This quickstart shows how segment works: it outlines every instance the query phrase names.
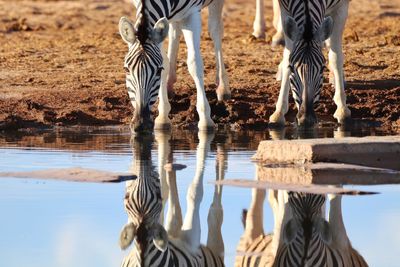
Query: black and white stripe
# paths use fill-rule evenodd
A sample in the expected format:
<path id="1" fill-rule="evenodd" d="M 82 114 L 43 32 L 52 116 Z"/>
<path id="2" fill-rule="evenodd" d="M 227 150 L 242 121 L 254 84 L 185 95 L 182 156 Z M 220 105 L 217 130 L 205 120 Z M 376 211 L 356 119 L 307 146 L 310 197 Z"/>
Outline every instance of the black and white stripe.
<path id="1" fill-rule="evenodd" d="M 368 266 L 362 257 L 350 246 L 344 254 L 342 251 L 332 246 L 332 238 L 328 222 L 326 222 L 321 210 L 326 199 L 324 195 L 289 192 L 289 197 L 288 201 L 294 217 L 286 224 L 283 230 L 284 234 L 284 242 L 279 247 L 274 264 L 275 267 L 279 266 L 286 267 L 291 266 L 295 267 L 300 266 L 322 266 L 326 267 L 331 266 Z"/>
<path id="2" fill-rule="evenodd" d="M 168 19 L 168 21 L 172 22 L 177 19 L 184 17 L 196 7 L 202 8 L 210 4 L 214 0 L 134 0 L 135 5 L 137 8 L 137 14 L 143 14 L 142 6 L 145 6 L 144 14 L 148 20 L 148 27 L 152 28 L 159 19 L 164 17 Z"/>
<path id="3" fill-rule="evenodd" d="M 314 89 L 312 90 L 313 94 L 312 96 L 313 104 L 316 104 L 319 100 L 323 80 L 322 77 L 325 64 L 325 59 L 320 50 L 320 44 L 315 41 L 311 41 L 308 43 L 301 43 L 294 48 L 289 58 L 289 62 L 293 62 L 293 65 L 289 65 L 290 71 L 290 83 L 294 99 L 297 105 L 301 106 L 303 97 L 303 93 L 309 93 L 304 90 L 304 85 Z"/>
<path id="4" fill-rule="evenodd" d="M 244 213 L 244 220 L 245 232 L 241 238 L 238 247 L 238 253 L 235 263 L 235 267 L 252 266 L 262 266 L 303 267 L 308 266 L 329 267 L 333 266 L 340 267 L 367 267 L 368 265 L 363 258 L 351 245 L 344 227 L 341 211 L 341 196 L 330 196 L 329 222 L 324 219 L 323 206 L 327 197 L 319 195 L 291 192 L 271 190 L 269 200 L 274 216 L 275 222 L 273 234 L 265 234 L 263 228 L 263 215 L 264 193 L 260 190 L 253 190 L 252 201 L 249 212 Z"/>
<path id="5" fill-rule="evenodd" d="M 150 112 L 152 106 L 157 100 L 159 93 L 164 63 L 161 46 L 162 46 L 162 40 L 154 41 L 154 28 L 158 21 L 165 18 L 171 23 L 182 19 L 210 4 L 214 0 L 133 0 L 136 7 L 136 21 L 133 32 L 136 38 L 131 38 L 135 41 L 129 42 L 129 50 L 125 58 L 124 67 L 126 74 L 126 84 L 130 100 L 135 110 L 135 115 L 138 120 L 144 111 Z"/>
<path id="6" fill-rule="evenodd" d="M 160 49 L 156 46 L 148 42 L 143 43 L 137 42 L 131 48 L 125 58 L 126 83 L 130 100 L 134 103 L 138 101 L 141 107 L 151 106 L 157 101 L 159 86 L 160 88 L 161 73 L 163 69 L 163 60 Z"/>
<path id="7" fill-rule="evenodd" d="M 322 41 L 315 37 L 324 20 L 327 11 L 334 8 L 343 0 L 280 0 L 281 7 L 294 19 L 301 31 L 298 40 L 294 40 L 294 45 L 289 58 L 290 78 L 290 84 L 294 99 L 298 107 L 304 104 L 311 107 L 319 101 L 320 94 L 322 86 L 323 75 L 323 71 L 325 67 L 325 59 L 322 52 Z M 306 98 L 308 103 L 302 103 Z"/>
<path id="8" fill-rule="evenodd" d="M 124 202 L 124 206 L 129 218 L 128 223 L 124 228 L 121 234 L 120 244 L 123 249 L 128 247 L 133 241 L 134 245 L 130 252 L 124 259 L 121 266 L 126 267 L 159 266 L 171 266 L 175 267 L 188 266 L 224 266 L 222 258 L 205 246 L 201 245 L 194 251 L 184 241 L 176 237 L 168 237 L 166 231 L 160 223 L 160 218 L 163 208 L 160 180 L 158 172 L 155 171 L 151 158 L 151 142 L 148 140 L 141 139 L 135 140 L 134 147 L 135 160 L 133 170 L 137 177 L 135 180 L 127 182 Z M 156 231 L 160 232 L 160 230 L 166 234 L 163 236 L 166 246 L 162 248 L 158 247 L 154 240 L 158 238 Z"/>

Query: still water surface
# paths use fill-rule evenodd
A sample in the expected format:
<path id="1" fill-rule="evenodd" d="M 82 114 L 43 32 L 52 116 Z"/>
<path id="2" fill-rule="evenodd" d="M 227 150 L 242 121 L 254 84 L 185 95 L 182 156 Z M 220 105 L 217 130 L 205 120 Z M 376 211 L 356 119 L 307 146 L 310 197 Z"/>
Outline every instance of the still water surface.
<path id="1" fill-rule="evenodd" d="M 51 180 L 0 178 L 0 266 L 15 267 L 25 266 L 34 267 L 88 267 L 93 266 L 100 267 L 119 266 L 129 251 L 121 251 L 118 242 L 121 230 L 128 220 L 124 207 L 126 183 L 85 183 Z M 311 133 L 300 133 L 289 129 L 285 133 L 251 132 L 205 135 L 187 132 L 174 132 L 170 134 L 155 134 L 155 138 L 151 138 L 151 163 L 157 173 L 164 172 L 160 165 L 169 162 L 187 165 L 185 169 L 176 172 L 177 189 L 184 219 L 187 208 L 186 193 L 195 176 L 203 182 L 203 194 L 199 212 L 201 225 L 201 243 L 207 243 L 208 231 L 207 216 L 215 195 L 216 187 L 210 183 L 218 177 L 226 179 L 254 179 L 256 167 L 250 160 L 260 140 L 272 138 L 330 137 L 340 135 L 360 136 L 382 134 L 369 130 L 336 133 L 331 129 L 319 129 Z M 134 172 L 140 157 L 138 151 L 145 141 L 132 138 L 127 129 L 106 129 L 70 130 L 25 134 L 0 135 L 0 171 L 27 171 L 57 168 L 80 167 L 122 173 Z M 382 194 L 366 196 L 344 196 L 342 202 L 343 219 L 349 240 L 370 266 L 399 266 L 400 244 L 400 187 L 395 185 L 380 186 L 358 186 L 357 189 L 376 191 Z M 225 186 L 221 191 L 221 200 L 223 212 L 222 234 L 225 266 L 234 266 L 238 243 L 244 231 L 242 220 L 243 209 L 249 209 L 254 193 L 251 189 Z M 263 203 L 262 225 L 266 234 L 273 230 L 273 215 L 267 199 Z M 167 217 L 168 203 L 164 209 L 164 222 Z"/>

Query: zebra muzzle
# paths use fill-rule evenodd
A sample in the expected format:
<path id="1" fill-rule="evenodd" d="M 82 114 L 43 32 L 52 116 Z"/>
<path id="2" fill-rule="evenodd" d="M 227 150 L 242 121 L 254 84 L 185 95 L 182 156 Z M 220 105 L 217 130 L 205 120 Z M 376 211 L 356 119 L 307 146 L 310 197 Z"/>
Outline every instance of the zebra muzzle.
<path id="1" fill-rule="evenodd" d="M 313 104 L 306 103 L 308 104 L 302 104 L 298 112 L 297 117 L 297 121 L 299 126 L 306 126 L 306 127 L 315 125 L 317 123 L 317 119 L 316 115 L 314 111 Z"/>
<path id="2" fill-rule="evenodd" d="M 146 106 L 145 108 L 139 108 L 135 109 L 134 116 L 132 122 L 132 127 L 135 132 L 141 132 L 150 131 L 154 128 L 154 124 L 149 107 Z"/>

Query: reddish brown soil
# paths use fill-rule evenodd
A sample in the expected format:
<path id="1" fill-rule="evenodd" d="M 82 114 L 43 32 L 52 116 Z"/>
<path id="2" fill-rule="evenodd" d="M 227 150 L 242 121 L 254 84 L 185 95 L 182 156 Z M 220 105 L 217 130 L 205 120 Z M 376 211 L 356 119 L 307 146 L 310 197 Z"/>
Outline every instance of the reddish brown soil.
<path id="1" fill-rule="evenodd" d="M 58 1 L 42 0 L 18 1 L 0 0 L 0 129 L 61 125 L 89 125 L 128 124 L 132 113 L 124 83 L 123 58 L 127 49 L 116 30 L 119 18 L 124 15 L 133 18 L 134 10 L 133 5 L 123 0 L 102 0 Z M 395 131 L 400 128 L 400 0 L 353 0 L 344 37 L 345 69 L 348 99 L 354 119 L 359 122 L 375 122 Z M 273 34 L 271 23 L 271 1 L 266 0 L 267 32 L 267 41 L 253 41 L 249 38 L 255 6 L 254 1 L 236 0 L 226 0 L 224 16 L 225 30 L 224 46 L 226 63 L 229 73 L 233 99 L 225 103 L 217 103 L 215 92 L 215 67 L 212 43 L 205 29 L 203 35 L 202 48 L 206 73 L 205 82 L 214 120 L 220 125 L 228 125 L 235 128 L 263 128 L 267 126 L 268 118 L 273 111 L 280 85 L 275 79 L 276 69 L 281 57 L 281 48 L 271 49 L 268 38 Z M 172 100 L 172 116 L 174 125 L 192 126 L 198 118 L 195 112 L 195 88 L 186 68 L 185 49 L 182 44 L 178 65 L 178 81 L 175 87 L 176 94 Z M 333 90 L 329 84 L 325 84 L 317 113 L 321 122 L 332 122 L 335 106 L 332 100 Z M 289 121 L 294 121 L 295 111 L 291 103 L 291 109 L 287 117 Z"/>

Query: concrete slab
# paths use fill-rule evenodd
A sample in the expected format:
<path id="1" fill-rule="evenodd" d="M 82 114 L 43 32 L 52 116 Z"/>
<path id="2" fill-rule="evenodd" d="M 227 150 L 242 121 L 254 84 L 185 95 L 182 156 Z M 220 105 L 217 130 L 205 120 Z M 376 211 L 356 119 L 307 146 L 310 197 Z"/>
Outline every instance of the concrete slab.
<path id="1" fill-rule="evenodd" d="M 400 171 L 360 166 L 356 165 L 333 163 L 308 163 L 304 165 L 293 165 L 295 164 L 279 165 L 274 164 L 270 165 L 259 164 L 256 168 L 256 173 L 258 181 L 264 181 L 274 183 L 283 183 L 297 185 L 319 184 L 320 185 L 371 185 L 394 184 L 400 184 Z"/>
<path id="2" fill-rule="evenodd" d="M 373 167 L 389 169 L 400 170 L 400 136 L 391 136 L 379 137 L 376 136 L 359 138 L 352 137 L 336 139 L 332 138 L 316 139 L 262 141 L 259 146 L 257 151 L 252 160 L 271 163 L 295 163 L 300 164 L 322 162 L 331 162 L 352 164 Z"/>
<path id="3" fill-rule="evenodd" d="M 43 179 L 62 180 L 78 182 L 96 182 L 100 183 L 109 182 L 119 182 L 136 179 L 136 175 L 126 174 L 120 174 L 111 172 L 80 168 L 66 168 L 64 169 L 52 169 L 35 171 L 19 172 L 0 172 L 0 177 L 20 178 L 39 179 Z"/>
<path id="4" fill-rule="evenodd" d="M 215 181 L 209 181 L 211 183 L 219 185 L 224 185 L 249 188 L 267 189 L 280 190 L 284 190 L 300 192 L 318 194 L 328 194 L 351 195 L 358 195 L 373 194 L 377 194 L 377 192 L 369 191 L 364 191 L 353 189 L 348 189 L 339 187 L 319 185 L 301 185 L 280 183 L 276 183 L 264 181 L 251 180 L 245 179 L 227 179 L 223 180 Z"/>

